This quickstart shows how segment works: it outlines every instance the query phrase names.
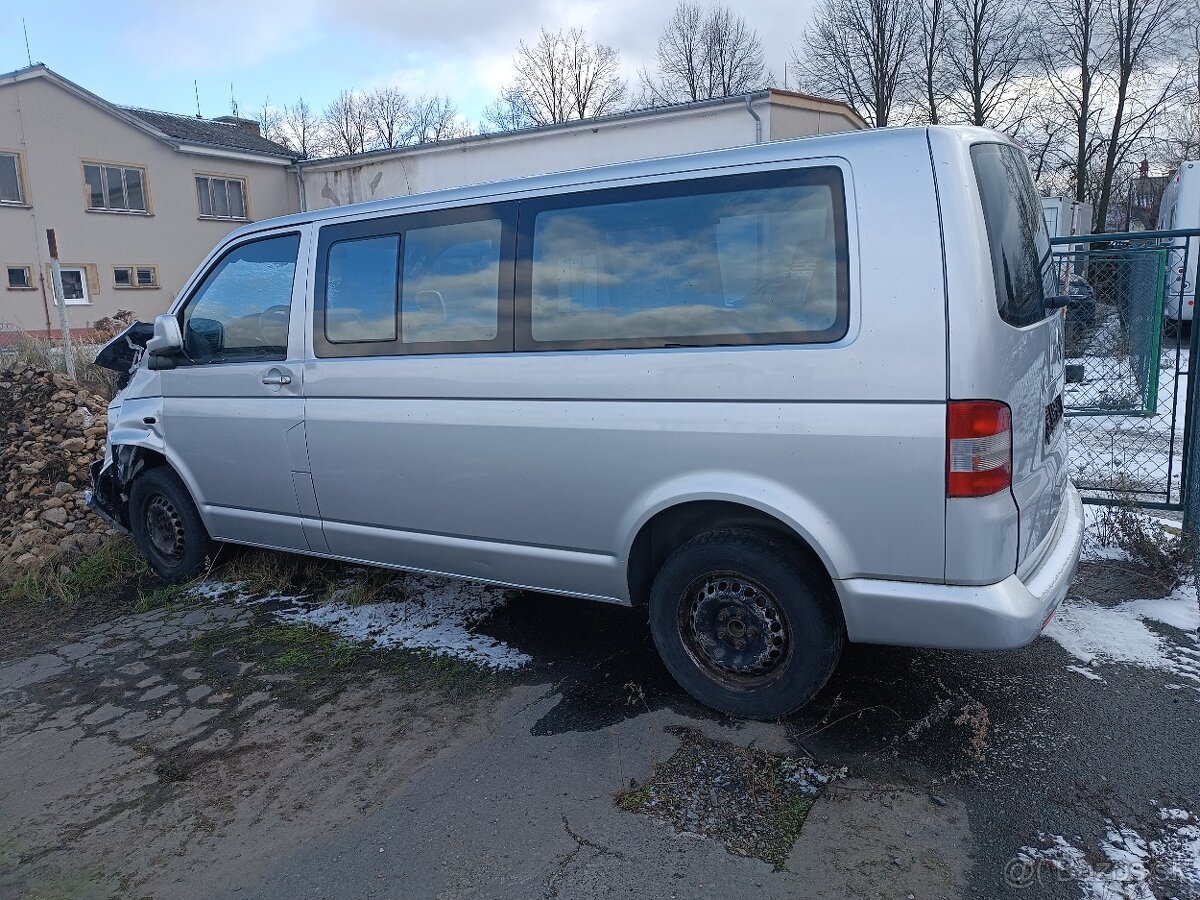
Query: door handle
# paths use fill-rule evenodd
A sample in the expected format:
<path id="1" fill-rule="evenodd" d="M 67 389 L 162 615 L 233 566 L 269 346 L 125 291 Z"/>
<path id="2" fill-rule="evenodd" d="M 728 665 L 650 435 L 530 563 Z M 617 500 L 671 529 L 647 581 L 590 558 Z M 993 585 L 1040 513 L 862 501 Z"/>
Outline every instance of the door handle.
<path id="1" fill-rule="evenodd" d="M 268 374 L 262 378 L 263 385 L 276 386 L 289 385 L 292 381 L 291 376 L 286 374 Z"/>

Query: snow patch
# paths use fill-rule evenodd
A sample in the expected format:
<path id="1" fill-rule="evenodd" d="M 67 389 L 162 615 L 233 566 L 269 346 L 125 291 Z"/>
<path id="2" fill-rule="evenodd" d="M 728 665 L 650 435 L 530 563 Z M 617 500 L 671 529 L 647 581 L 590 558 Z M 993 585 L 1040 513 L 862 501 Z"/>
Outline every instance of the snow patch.
<path id="1" fill-rule="evenodd" d="M 1023 847 L 1016 856 L 1023 865 L 1014 871 L 1022 875 L 1020 886 L 1030 887 L 1035 881 L 1043 886 L 1066 879 L 1078 881 L 1081 900 L 1154 900 L 1180 896 L 1196 896 L 1200 889 L 1200 822 L 1195 815 L 1182 809 L 1159 809 L 1158 835 L 1148 840 L 1132 828 L 1113 823 L 1108 829 L 1097 854 L 1091 854 L 1060 836 L 1038 835 L 1045 846 L 1039 848 Z"/>
<path id="2" fill-rule="evenodd" d="M 530 662 L 530 657 L 503 642 L 477 632 L 477 625 L 508 602 L 517 592 L 487 584 L 418 574 L 399 574 L 388 586 L 380 602 L 353 604 L 346 602 L 348 587 L 337 592 L 331 600 L 319 601 L 311 597 L 274 594 L 253 595 L 236 583 L 206 582 L 192 589 L 192 595 L 205 599 L 246 604 L 272 604 L 271 615 L 288 624 L 307 624 L 327 629 L 351 641 L 366 644 L 376 649 L 411 649 L 457 658 L 488 669 L 515 670 Z"/>
<path id="3" fill-rule="evenodd" d="M 1113 606 L 1105 606 L 1086 600 L 1069 599 L 1062 604 L 1044 632 L 1083 664 L 1090 665 L 1100 662 L 1124 663 L 1165 672 L 1200 687 L 1200 609 L 1194 584 L 1190 582 L 1180 586 L 1166 598 L 1128 600 Z M 1148 621 L 1159 622 L 1190 633 L 1191 646 L 1172 640 L 1147 625 Z M 1080 666 L 1070 666 L 1071 670 L 1095 679 L 1097 673 L 1081 671 Z"/>

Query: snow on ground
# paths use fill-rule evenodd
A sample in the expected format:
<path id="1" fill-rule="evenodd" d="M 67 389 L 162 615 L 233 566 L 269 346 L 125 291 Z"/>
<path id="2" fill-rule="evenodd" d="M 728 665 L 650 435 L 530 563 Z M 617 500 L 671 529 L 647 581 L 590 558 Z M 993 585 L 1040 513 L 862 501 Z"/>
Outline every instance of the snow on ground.
<path id="1" fill-rule="evenodd" d="M 1103 663 L 1122 663 L 1162 671 L 1200 691 L 1200 610 L 1194 583 L 1186 582 L 1165 598 L 1125 600 L 1112 606 L 1102 605 L 1089 600 L 1070 598 L 1062 604 L 1044 632 L 1090 670 L 1073 665 L 1067 668 L 1094 679 L 1098 677 L 1093 668 Z M 1183 642 L 1172 639 L 1159 630 L 1150 626 L 1149 622 L 1161 623 L 1189 633 Z"/>
<path id="2" fill-rule="evenodd" d="M 348 590 L 339 591 L 329 600 L 277 595 L 253 596 L 236 584 L 209 581 L 191 590 L 194 596 L 244 603 L 270 603 L 272 615 L 287 624 L 307 624 L 327 629 L 349 640 L 380 649 L 404 648 L 457 658 L 489 669 L 516 670 L 530 661 L 530 656 L 475 630 L 477 625 L 515 596 L 513 591 L 481 583 L 417 574 L 397 574 L 376 603 L 347 603 Z"/>
<path id="3" fill-rule="evenodd" d="M 1152 900 L 1200 895 L 1200 820 L 1193 814 L 1181 809 L 1160 808 L 1156 835 L 1148 839 L 1132 828 L 1112 823 L 1096 853 L 1080 847 L 1061 836 L 1038 835 L 1044 846 L 1039 848 L 1023 847 L 1016 857 L 1017 866 L 1010 865 L 1007 871 L 1014 887 L 1029 887 L 1036 883 L 1043 887 L 1069 880 L 1078 881 L 1081 900 Z"/>

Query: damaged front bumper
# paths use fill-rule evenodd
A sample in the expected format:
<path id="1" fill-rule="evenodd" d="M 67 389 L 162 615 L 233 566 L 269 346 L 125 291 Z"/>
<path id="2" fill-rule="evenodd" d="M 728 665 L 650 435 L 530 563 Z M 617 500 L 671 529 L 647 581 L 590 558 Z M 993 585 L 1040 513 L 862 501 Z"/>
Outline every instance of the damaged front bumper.
<path id="1" fill-rule="evenodd" d="M 85 501 L 92 510 L 113 527 L 123 532 L 128 532 L 128 505 L 120 490 L 115 473 L 115 462 L 100 459 L 92 463 L 90 467 L 92 486 L 85 493 Z"/>

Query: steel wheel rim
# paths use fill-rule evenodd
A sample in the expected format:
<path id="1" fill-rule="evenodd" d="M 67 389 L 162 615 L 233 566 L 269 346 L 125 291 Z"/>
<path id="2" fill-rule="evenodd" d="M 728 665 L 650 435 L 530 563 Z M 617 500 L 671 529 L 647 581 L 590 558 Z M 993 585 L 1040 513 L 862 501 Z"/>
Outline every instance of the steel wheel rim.
<path id="1" fill-rule="evenodd" d="M 156 494 L 147 503 L 145 516 L 146 532 L 151 545 L 156 553 L 162 558 L 171 562 L 177 562 L 183 557 L 186 547 L 186 533 L 180 514 L 172 501 L 164 495 Z"/>
<path id="2" fill-rule="evenodd" d="M 790 626 L 783 608 L 773 593 L 755 579 L 730 571 L 716 571 L 694 579 L 680 597 L 677 625 L 685 647 L 695 663 L 714 679 L 728 687 L 741 688 L 756 687 L 778 680 L 794 650 Z"/>

